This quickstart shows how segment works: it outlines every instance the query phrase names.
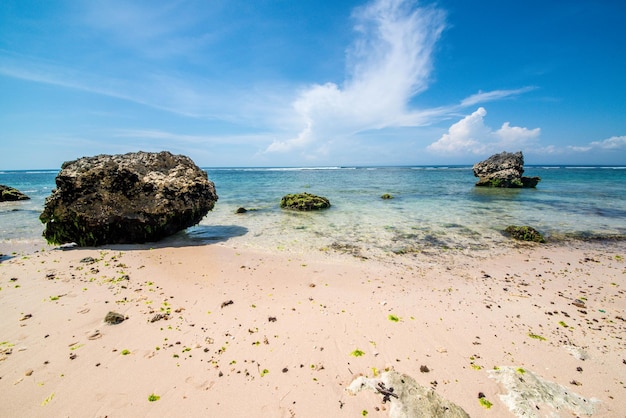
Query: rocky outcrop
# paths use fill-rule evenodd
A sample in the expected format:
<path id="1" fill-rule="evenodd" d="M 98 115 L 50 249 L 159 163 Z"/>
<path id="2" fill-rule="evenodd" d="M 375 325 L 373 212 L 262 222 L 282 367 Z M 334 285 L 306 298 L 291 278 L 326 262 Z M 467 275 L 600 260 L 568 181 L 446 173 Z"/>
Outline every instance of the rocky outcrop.
<path id="1" fill-rule="evenodd" d="M 280 206 L 282 208 L 303 211 L 308 211 L 324 209 L 332 206 L 327 198 L 307 193 L 300 193 L 298 194 L 292 194 L 286 195 L 281 199 Z"/>
<path id="2" fill-rule="evenodd" d="M 218 198 L 214 185 L 208 178 L 206 172 L 197 167 L 189 157 L 164 152 L 156 153 L 138 152 L 121 155 L 102 155 L 84 158 L 64 163 L 56 179 L 57 187 L 46 200 L 44 210 L 40 217 L 46 228 L 43 235 L 51 244 L 75 243 L 80 246 L 96 246 L 104 244 L 153 242 L 198 223 L 213 207 Z"/>
<path id="3" fill-rule="evenodd" d="M 410 376 L 393 371 L 381 373 L 379 378 L 368 378 L 361 376 L 354 380 L 347 389 L 348 393 L 355 394 L 363 390 L 370 390 L 381 396 L 383 403 L 391 402 L 389 416 L 393 418 L 427 418 L 431 417 L 454 418 L 469 418 L 468 414 L 459 406 L 445 399 L 433 390 L 420 385 Z"/>
<path id="4" fill-rule="evenodd" d="M 29 200 L 30 198 L 26 195 L 15 188 L 3 185 L 0 185 L 0 202 L 8 201 L 12 201 Z"/>
<path id="5" fill-rule="evenodd" d="M 499 187 L 510 188 L 535 187 L 541 179 L 538 177 L 523 177 L 524 169 L 524 159 L 521 151 L 516 153 L 501 152 L 503 153 L 493 155 L 486 160 L 475 164 L 473 168 L 474 175 L 480 179 L 475 186 Z"/>

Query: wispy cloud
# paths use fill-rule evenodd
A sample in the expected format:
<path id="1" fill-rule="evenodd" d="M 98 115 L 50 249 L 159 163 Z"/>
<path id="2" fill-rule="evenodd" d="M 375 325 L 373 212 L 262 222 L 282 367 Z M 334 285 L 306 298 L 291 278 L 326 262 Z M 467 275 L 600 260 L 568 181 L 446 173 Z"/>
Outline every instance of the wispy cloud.
<path id="1" fill-rule="evenodd" d="M 450 126 L 447 133 L 443 134 L 438 140 L 427 147 L 428 151 L 450 155 L 472 154 L 479 155 L 507 150 L 519 150 L 536 141 L 540 134 L 540 128 L 530 129 L 522 127 L 511 126 L 509 122 L 505 122 L 499 129 L 494 130 L 485 124 L 484 119 L 487 114 L 486 108 L 480 107 L 476 111 Z"/>
<path id="2" fill-rule="evenodd" d="M 608 151 L 620 151 L 618 150 L 626 151 L 626 136 L 615 136 L 599 141 L 593 141 L 588 144 L 583 146 L 569 146 L 568 149 L 573 151 L 580 152 L 586 152 L 594 150 Z"/>
<path id="3" fill-rule="evenodd" d="M 432 7 L 414 7 L 413 1 L 395 0 L 377 0 L 355 11 L 357 39 L 347 52 L 347 77 L 342 87 L 334 83 L 317 84 L 303 90 L 293 104 L 293 109 L 304 127 L 295 138 L 282 141 L 276 141 L 269 146 L 268 151 L 287 151 L 310 144 L 319 139 L 331 140 L 358 132 L 396 126 L 414 126 L 425 122 L 424 114 L 406 109 L 409 99 L 427 87 L 432 67 L 432 54 L 434 46 L 445 26 L 445 12 Z"/>
<path id="4" fill-rule="evenodd" d="M 536 88 L 534 87 L 524 87 L 524 88 L 509 90 L 497 90 L 486 92 L 479 92 L 466 98 L 461 101 L 460 106 L 463 107 L 468 107 L 483 103 L 504 99 L 508 97 L 516 96 L 533 90 Z"/>

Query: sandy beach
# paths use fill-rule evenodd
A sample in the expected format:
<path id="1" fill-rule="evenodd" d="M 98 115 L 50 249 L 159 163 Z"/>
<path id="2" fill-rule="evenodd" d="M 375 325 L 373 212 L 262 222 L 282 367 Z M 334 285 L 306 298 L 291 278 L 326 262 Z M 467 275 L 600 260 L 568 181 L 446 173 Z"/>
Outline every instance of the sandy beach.
<path id="1" fill-rule="evenodd" d="M 383 403 L 383 394 L 372 391 L 353 392 L 346 390 L 357 377 L 379 378 L 385 371 L 395 370 L 461 407 L 471 416 L 579 416 L 618 417 L 626 415 L 626 245 L 622 243 L 576 243 L 560 245 L 523 245 L 499 255 L 479 256 L 449 252 L 395 256 L 386 260 L 364 259 L 330 251 L 309 254 L 269 253 L 219 244 L 182 247 L 121 246 L 91 249 L 48 249 L 30 254 L 5 255 L 0 263 L 0 394 L 0 417 L 250 416 L 279 417 L 359 416 L 388 417 L 396 398 Z M 516 403 L 511 381 L 528 383 L 526 401 Z M 104 321 L 110 311 L 121 315 L 124 321 L 112 325 Z"/>

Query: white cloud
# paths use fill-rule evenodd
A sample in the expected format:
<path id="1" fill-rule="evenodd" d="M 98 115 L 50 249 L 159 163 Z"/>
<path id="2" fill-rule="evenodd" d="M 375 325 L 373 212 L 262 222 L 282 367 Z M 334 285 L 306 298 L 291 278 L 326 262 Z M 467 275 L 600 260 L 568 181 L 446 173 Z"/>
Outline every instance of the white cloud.
<path id="1" fill-rule="evenodd" d="M 601 141 L 597 141 L 591 142 L 590 147 L 602 149 L 607 150 L 626 150 L 626 136 L 614 136 L 607 139 Z"/>
<path id="2" fill-rule="evenodd" d="M 473 154 L 478 155 L 487 153 L 521 149 L 536 139 L 540 133 L 540 128 L 531 129 L 512 126 L 507 121 L 496 131 L 484 124 L 484 118 L 488 112 L 481 106 L 476 111 L 450 126 L 449 131 L 436 141 L 426 148 L 434 153 L 457 154 Z"/>
<path id="3" fill-rule="evenodd" d="M 479 91 L 479 92 L 475 94 L 468 97 L 461 101 L 461 106 L 464 107 L 474 106 L 474 105 L 491 101 L 503 99 L 511 96 L 520 94 L 525 93 L 529 91 L 534 90 L 534 87 L 525 87 L 520 89 L 508 90 L 497 90 L 486 92 Z"/>
<path id="4" fill-rule="evenodd" d="M 565 147 L 561 152 L 571 151 L 575 153 L 586 153 L 590 155 L 596 153 L 620 151 L 626 151 L 626 136 L 615 136 L 599 141 L 593 141 L 585 145 L 573 145 Z"/>
<path id="5" fill-rule="evenodd" d="M 413 8 L 413 2 L 402 0 L 377 0 L 355 11 L 357 40 L 348 51 L 348 77 L 343 86 L 330 83 L 313 85 L 301 92 L 292 107 L 304 126 L 296 137 L 283 141 L 276 141 L 268 147 L 268 151 L 287 151 L 305 146 L 319 140 L 330 140 L 367 130 L 398 126 L 414 126 L 424 123 L 426 117 L 424 113 L 408 111 L 406 106 L 412 96 L 426 89 L 432 66 L 432 50 L 444 27 L 444 13 L 440 10 L 428 7 Z"/>

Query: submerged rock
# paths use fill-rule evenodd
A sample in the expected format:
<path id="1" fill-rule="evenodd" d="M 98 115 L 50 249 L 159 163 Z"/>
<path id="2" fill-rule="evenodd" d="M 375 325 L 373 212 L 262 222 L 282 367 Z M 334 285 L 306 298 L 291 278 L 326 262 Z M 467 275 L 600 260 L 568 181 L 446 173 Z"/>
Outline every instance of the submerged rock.
<path id="1" fill-rule="evenodd" d="M 31 198 L 26 195 L 18 190 L 10 186 L 0 185 L 0 202 L 9 201 L 13 201 L 28 200 Z"/>
<path id="2" fill-rule="evenodd" d="M 524 170 L 523 168 L 524 162 L 523 153 L 520 151 L 516 153 L 501 152 L 503 153 L 493 155 L 486 160 L 475 164 L 473 167 L 474 176 L 480 178 L 475 186 L 480 186 L 510 188 L 534 188 L 541 179 L 538 177 L 523 177 Z"/>
<path id="3" fill-rule="evenodd" d="M 324 209 L 332 206 L 327 198 L 307 193 L 300 193 L 298 194 L 292 194 L 286 195 L 281 199 L 280 206 L 282 208 L 303 211 L 308 211 Z"/>
<path id="4" fill-rule="evenodd" d="M 505 233 L 513 238 L 518 240 L 535 242 L 540 243 L 545 243 L 545 239 L 541 233 L 532 227 L 528 226 L 516 226 L 512 225 L 505 228 Z"/>
<path id="5" fill-rule="evenodd" d="M 102 155 L 84 158 L 64 163 L 56 179 L 57 187 L 46 200 L 45 207 L 40 219 L 46 226 L 43 236 L 52 244 L 75 243 L 80 246 L 93 246 L 115 243 L 139 243 L 156 241 L 198 223 L 213 207 L 218 198 L 214 185 L 208 178 L 206 172 L 197 167 L 187 156 L 174 155 L 166 151 L 158 153 L 139 152 L 122 155 Z"/>
<path id="6" fill-rule="evenodd" d="M 452 418 L 468 418 L 469 416 L 461 407 L 445 399 L 433 390 L 420 385 L 410 376 L 393 371 L 389 371 L 381 374 L 380 378 L 373 378 L 359 377 L 352 382 L 347 389 L 350 393 L 355 394 L 365 389 L 373 391 L 382 396 L 384 402 L 390 402 L 390 418 L 429 418 L 433 417 Z"/>

